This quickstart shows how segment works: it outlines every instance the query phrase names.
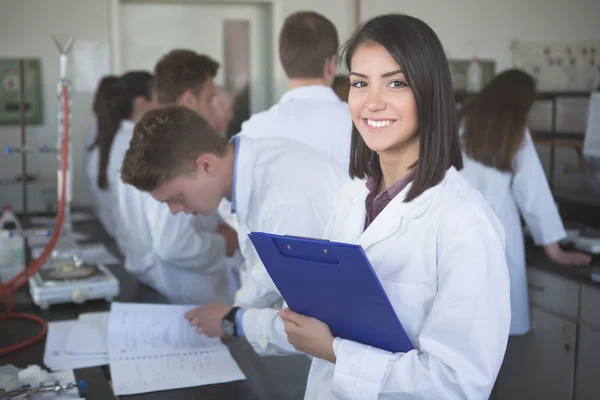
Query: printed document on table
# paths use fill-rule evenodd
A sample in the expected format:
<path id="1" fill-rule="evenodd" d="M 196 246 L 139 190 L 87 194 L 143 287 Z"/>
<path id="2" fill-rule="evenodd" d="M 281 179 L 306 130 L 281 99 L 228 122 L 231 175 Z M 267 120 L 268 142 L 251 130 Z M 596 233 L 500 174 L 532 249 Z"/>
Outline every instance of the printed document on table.
<path id="1" fill-rule="evenodd" d="M 185 312 L 195 307 L 187 305 L 141 304 L 113 302 L 108 323 L 108 351 L 113 387 L 116 395 L 124 395 L 237 381 L 246 378 L 226 347 L 218 338 L 209 338 L 196 332 L 184 317 Z"/>

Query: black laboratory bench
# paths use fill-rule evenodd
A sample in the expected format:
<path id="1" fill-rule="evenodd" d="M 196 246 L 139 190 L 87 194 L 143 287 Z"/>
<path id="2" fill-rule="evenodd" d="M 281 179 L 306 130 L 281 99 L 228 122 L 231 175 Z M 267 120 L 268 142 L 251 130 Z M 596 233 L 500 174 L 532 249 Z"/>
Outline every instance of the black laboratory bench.
<path id="1" fill-rule="evenodd" d="M 534 246 L 528 238 L 526 248 L 532 321 L 532 330 L 528 335 L 518 338 L 514 352 L 509 345 L 507 362 L 520 368 L 510 368 L 510 373 L 503 379 L 499 378 L 499 399 L 540 398 L 569 398 L 573 399 L 600 398 L 600 386 L 593 372 L 600 369 L 600 358 L 586 358 L 586 353 L 600 354 L 600 350 L 588 344 L 600 339 L 600 321 L 596 321 L 595 305 L 600 304 L 600 285 L 591 280 L 592 268 L 600 268 L 600 257 L 595 257 L 590 267 L 570 268 L 555 264 L 547 258 L 542 248 Z M 258 357 L 246 341 L 238 340 L 227 344 L 232 355 L 248 379 L 243 381 L 118 397 L 122 399 L 172 399 L 241 400 L 302 399 L 309 362 L 304 356 Z M 111 304 L 100 300 L 87 302 L 80 305 L 73 304 L 55 305 L 45 312 L 32 303 L 26 286 L 15 294 L 15 311 L 35 314 L 50 322 L 77 318 L 82 313 L 109 310 Z M 116 302 L 166 303 L 166 299 L 153 289 L 141 284 L 119 264 L 109 267 L 120 282 L 120 294 Z M 74 371 L 77 380 L 86 379 L 87 389 L 81 396 L 89 400 L 115 399 L 110 384 L 110 369 L 105 366 L 80 369 Z M 0 323 L 0 345 L 5 346 L 35 335 L 39 329 L 36 323 L 24 320 L 12 320 Z M 0 357 L 0 365 L 11 364 L 21 368 L 36 364 L 42 366 L 45 342 L 41 341 L 29 347 Z M 116 245 L 97 221 L 75 224 L 75 230 L 90 235 L 91 242 L 103 242 L 114 255 L 120 256 Z M 560 376 L 552 379 L 540 366 L 548 363 L 561 366 Z M 557 360 L 538 359 L 539 354 L 552 354 Z M 535 349 L 542 345 L 544 351 L 529 355 L 526 349 Z M 540 394 L 540 388 L 548 388 Z M 520 379 L 525 380 L 517 385 Z"/>
<path id="2" fill-rule="evenodd" d="M 562 278 L 572 283 L 580 284 L 587 287 L 600 289 L 600 283 L 593 282 L 591 277 L 593 271 L 600 276 L 600 254 L 594 255 L 589 266 L 574 268 L 566 267 L 555 263 L 546 256 L 542 247 L 535 246 L 530 236 L 526 236 L 525 240 L 526 250 L 526 260 L 528 268 Z M 586 229 L 592 229 L 596 231 L 600 231 L 600 198 L 596 196 L 579 193 L 558 192 L 554 193 L 558 204 L 561 217 L 567 229 L 581 230 Z M 565 241 L 563 248 L 570 250 L 575 249 L 572 244 Z"/>
<path id="3" fill-rule="evenodd" d="M 579 267 L 569 267 L 558 264 L 549 259 L 546 255 L 542 247 L 535 246 L 530 240 L 526 239 L 526 260 L 528 269 L 532 269 L 551 274 L 557 277 L 576 283 L 597 288 L 600 290 L 600 283 L 594 282 L 591 277 L 593 271 L 598 271 L 600 274 L 600 255 L 593 256 L 591 264 L 587 266 Z"/>
<path id="4" fill-rule="evenodd" d="M 307 357 L 300 355 L 259 357 L 243 338 L 227 344 L 232 355 L 247 378 L 243 381 L 124 396 L 119 396 L 119 399 L 134 400 L 156 400 L 160 399 L 179 400 L 195 399 L 212 400 L 243 400 L 302 399 L 310 362 Z M 14 294 L 15 312 L 33 313 L 50 322 L 73 319 L 77 319 L 79 314 L 110 310 L 110 304 L 103 300 L 88 301 L 80 305 L 72 304 L 53 305 L 45 311 L 34 305 L 26 285 Z M 120 295 L 114 300 L 121 302 L 156 303 L 167 303 L 166 299 L 156 291 L 140 283 L 119 264 L 109 267 L 120 283 Z M 86 391 L 80 395 L 89 400 L 104 400 L 115 399 L 110 384 L 110 371 L 108 366 L 79 369 L 74 371 L 77 381 L 84 379 L 87 386 Z M 39 327 L 34 321 L 20 320 L 10 320 L 0 323 L 0 342 L 3 347 L 34 336 L 39 332 Z M 0 357 L 0 365 L 12 364 L 21 369 L 31 365 L 43 365 L 45 339 L 29 347 Z M 89 235 L 94 243 L 103 242 L 113 254 L 120 256 L 116 244 L 106 233 L 97 221 L 73 224 L 75 230 Z"/>

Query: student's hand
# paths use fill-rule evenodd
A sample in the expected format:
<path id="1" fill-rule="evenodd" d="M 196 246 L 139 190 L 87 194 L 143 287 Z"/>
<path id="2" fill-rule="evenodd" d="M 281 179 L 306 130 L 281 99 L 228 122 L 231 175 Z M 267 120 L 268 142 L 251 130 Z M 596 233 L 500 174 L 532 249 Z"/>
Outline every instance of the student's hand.
<path id="1" fill-rule="evenodd" d="M 214 303 L 210 303 L 210 304 L 196 308 L 187 312 L 184 316 L 188 321 L 190 325 L 195 327 L 197 332 L 205 335 L 209 337 L 219 337 L 224 335 L 221 326 L 222 318 L 230 311 L 232 307 L 224 304 Z"/>
<path id="2" fill-rule="evenodd" d="M 334 337 L 326 324 L 314 318 L 305 316 L 294 312 L 289 309 L 281 309 L 278 313 L 285 323 L 285 331 L 288 336 L 288 342 L 292 344 L 297 350 L 328 361 L 332 363 L 336 363 L 336 357 L 333 350 L 333 345 Z"/>
<path id="3" fill-rule="evenodd" d="M 226 253 L 227 257 L 232 257 L 236 251 L 239 247 L 237 232 L 228 225 L 224 223 L 220 223 L 217 229 L 216 233 L 220 235 L 225 239 L 226 245 Z"/>
<path id="4" fill-rule="evenodd" d="M 587 254 L 581 252 L 575 251 L 567 251 L 562 249 L 557 242 L 556 242 L 543 247 L 548 257 L 553 261 L 559 264 L 570 266 L 585 266 L 590 264 L 591 260 L 591 256 Z"/>

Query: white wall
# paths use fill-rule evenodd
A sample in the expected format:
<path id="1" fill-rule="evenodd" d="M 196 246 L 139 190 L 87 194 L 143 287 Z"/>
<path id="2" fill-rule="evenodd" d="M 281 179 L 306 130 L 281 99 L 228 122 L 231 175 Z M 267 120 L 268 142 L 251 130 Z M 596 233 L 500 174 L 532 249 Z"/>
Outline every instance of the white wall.
<path id="1" fill-rule="evenodd" d="M 600 25 L 597 21 L 600 11 L 600 1 L 595 0 L 362 0 L 360 9 L 363 20 L 382 13 L 401 12 L 421 18 L 431 25 L 440 37 L 450 58 L 469 58 L 474 53 L 483 58 L 494 58 L 497 62 L 497 69 L 501 70 L 510 66 L 510 44 L 514 39 L 529 40 L 557 40 L 600 39 Z M 83 40 L 104 41 L 110 42 L 112 31 L 110 25 L 113 20 L 110 5 L 119 0 L 0 0 L 0 57 L 41 57 L 44 101 L 44 126 L 28 128 L 28 140 L 30 144 L 55 143 L 56 108 L 55 87 L 58 76 L 58 62 L 57 51 L 50 39 L 50 34 L 59 32 L 70 33 Z M 346 39 L 354 28 L 354 0 L 256 0 L 273 4 L 274 33 L 278 33 L 286 16 L 296 11 L 311 9 L 323 14 L 335 23 L 342 41 Z M 76 95 L 73 104 L 73 143 L 75 152 L 75 204 L 85 204 L 90 201 L 83 169 L 83 149 L 88 127 L 92 123 L 91 106 L 91 95 Z M 57 162 L 52 155 L 29 156 L 29 171 L 38 171 L 53 179 Z M 0 178 L 11 178 L 18 174 L 20 164 L 16 155 L 9 158 L 0 153 Z M 6 145 L 19 145 L 19 128 L 0 127 L 0 150 Z M 275 59 L 276 66 L 274 86 L 278 95 L 285 90 L 285 76 Z M 118 70 L 118 59 L 114 59 L 115 70 Z M 5 197 L 0 191 L 0 204 Z M 255 0 L 236 0 L 240 2 L 251 2 Z M 272 45 L 276 51 L 276 37 Z M 113 53 L 117 46 L 113 41 Z"/>
<path id="2" fill-rule="evenodd" d="M 59 76 L 59 53 L 51 39 L 50 34 L 61 33 L 70 34 L 80 39 L 108 42 L 108 0 L 0 0 L 0 58 L 34 57 L 41 59 L 44 124 L 27 128 L 27 144 L 34 146 L 44 144 L 56 146 L 57 117 L 56 112 L 56 87 Z M 88 127 L 92 124 L 91 103 L 91 95 L 76 94 L 73 98 L 72 140 L 74 152 L 74 202 L 86 205 L 90 200 L 83 168 L 83 151 L 85 138 L 88 134 Z M 20 159 L 18 155 L 6 156 L 3 149 L 8 145 L 20 146 L 20 128 L 16 126 L 12 127 L 0 126 L 0 178 L 5 179 L 12 178 L 20 173 Z M 55 183 L 57 164 L 55 156 L 49 154 L 28 156 L 28 172 L 38 172 Z M 0 185 L 0 203 L 14 197 L 2 192 L 9 189 Z"/>
<path id="3" fill-rule="evenodd" d="M 430 25 L 440 38 L 450 58 L 470 58 L 475 54 L 481 58 L 495 59 L 498 72 L 511 66 L 510 45 L 513 40 L 552 41 L 565 41 L 595 39 L 600 39 L 600 25 L 597 20 L 600 15 L 600 1 L 596 0 L 408 0 L 362 0 L 361 15 L 363 20 L 380 14 L 394 12 L 407 14 L 420 18 Z"/>

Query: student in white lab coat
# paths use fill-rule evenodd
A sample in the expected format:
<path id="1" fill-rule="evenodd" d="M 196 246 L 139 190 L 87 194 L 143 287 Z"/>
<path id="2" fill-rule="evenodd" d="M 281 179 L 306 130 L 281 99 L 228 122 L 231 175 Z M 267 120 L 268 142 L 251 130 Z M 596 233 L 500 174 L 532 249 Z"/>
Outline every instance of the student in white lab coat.
<path id="1" fill-rule="evenodd" d="M 434 32 L 423 21 L 404 15 L 382 15 L 368 21 L 355 32 L 346 46 L 345 60 L 350 74 L 349 106 L 354 122 L 350 171 L 355 180 L 343 187 L 336 198 L 335 212 L 328 226 L 326 239 L 358 244 L 363 247 L 414 347 L 410 352 L 395 354 L 361 343 L 334 337 L 323 322 L 284 309 L 279 312 L 285 322 L 289 341 L 298 349 L 314 356 L 304 399 L 485 399 L 489 396 L 504 356 L 510 323 L 509 280 L 503 247 L 503 228 L 483 197 L 458 172 L 462 165 L 451 76 L 442 45 Z"/>
<path id="2" fill-rule="evenodd" d="M 248 235 L 252 230 L 309 237 L 321 237 L 332 210 L 332 198 L 343 182 L 348 180 L 346 172 L 315 151 L 296 142 L 280 139 L 255 139 L 239 136 L 228 142 L 213 130 L 205 120 L 183 107 L 168 107 L 150 112 L 138 123 L 121 171 L 123 181 L 151 194 L 154 198 L 170 208 L 173 214 L 212 214 L 223 198 L 228 198 L 237 221 L 237 232 L 242 254 L 250 270 L 236 296 L 236 307 L 213 303 L 188 312 L 186 316 L 199 331 L 211 337 L 223 335 L 222 324 L 225 320 L 236 327 L 230 336 L 244 336 L 259 351 L 269 348 L 269 352 L 288 352 L 294 350 L 287 341 L 281 320 L 272 305 L 281 302 L 281 298 L 254 249 Z"/>
<path id="3" fill-rule="evenodd" d="M 119 216 L 117 241 L 125 257 L 125 267 L 141 281 L 154 288 L 174 303 L 191 304 L 204 304 L 215 301 L 231 304 L 231 297 L 226 266 L 226 255 L 232 255 L 237 247 L 237 238 L 235 232 L 223 223 L 215 229 L 214 216 L 172 215 L 168 207 L 155 200 L 148 194 L 124 183 L 120 179 L 117 188 L 117 203 Z M 206 56 L 187 50 L 174 50 L 162 57 L 155 67 L 154 82 L 155 95 L 160 106 L 177 103 L 182 104 L 199 114 L 208 115 L 214 90 L 213 79 L 217 72 L 218 63 Z M 127 144 L 115 159 L 120 169 L 125 152 L 133 135 L 132 129 L 124 140 Z M 164 156 L 157 154 L 156 165 L 165 162 Z M 205 217 L 210 221 L 196 221 Z"/>
<path id="4" fill-rule="evenodd" d="M 116 193 L 115 189 L 118 176 L 119 165 L 110 165 L 110 154 L 114 151 L 115 143 L 120 132 L 128 129 L 132 131 L 134 121 L 138 119 L 148 110 L 155 106 L 152 96 L 152 74 L 142 71 L 132 71 L 120 77 L 107 77 L 102 80 L 96 93 L 93 106 L 97 124 L 96 135 L 86 161 L 86 173 L 93 198 L 95 212 L 107 232 L 110 236 L 115 237 L 117 228 L 114 214 Z"/>
<path id="5" fill-rule="evenodd" d="M 282 96 L 277 104 L 265 111 L 252 115 L 250 119 L 242 124 L 238 135 L 255 138 L 284 138 L 299 142 L 317 151 L 346 170 L 349 164 L 351 121 L 347 103 L 342 102 L 331 87 L 336 73 L 339 40 L 336 28 L 326 17 L 310 10 L 292 14 L 286 18 L 279 36 L 279 59 L 288 79 L 287 83 L 288 89 Z M 228 211 L 231 205 L 226 200 L 220 204 L 219 211 L 226 222 L 236 228 L 232 218 Z"/>
<path id="6" fill-rule="evenodd" d="M 534 79 L 523 71 L 512 69 L 503 72 L 496 77 L 474 98 L 459 111 L 464 158 L 463 176 L 482 193 L 503 224 L 506 234 L 506 256 L 511 282 L 511 335 L 526 334 L 530 330 L 524 239 L 520 218 L 521 214 L 537 245 L 543 246 L 548 257 L 557 263 L 574 266 L 588 264 L 591 259 L 589 255 L 562 250 L 558 243 L 567 236 L 530 134 L 526 127 L 527 115 L 535 99 L 536 94 Z"/>
<path id="7" fill-rule="evenodd" d="M 351 122 L 347 104 L 339 99 L 331 87 L 336 73 L 339 42 L 336 28 L 327 18 L 315 12 L 308 11 L 291 14 L 285 21 L 279 36 L 279 59 L 288 79 L 288 91 L 284 93 L 279 102 L 266 111 L 255 114 L 247 121 L 242 124 L 239 135 L 256 138 L 267 137 L 281 137 L 299 142 L 318 151 L 343 168 L 347 170 L 349 161 Z"/>

